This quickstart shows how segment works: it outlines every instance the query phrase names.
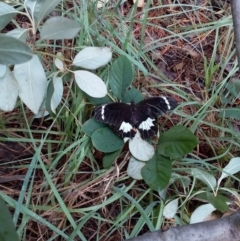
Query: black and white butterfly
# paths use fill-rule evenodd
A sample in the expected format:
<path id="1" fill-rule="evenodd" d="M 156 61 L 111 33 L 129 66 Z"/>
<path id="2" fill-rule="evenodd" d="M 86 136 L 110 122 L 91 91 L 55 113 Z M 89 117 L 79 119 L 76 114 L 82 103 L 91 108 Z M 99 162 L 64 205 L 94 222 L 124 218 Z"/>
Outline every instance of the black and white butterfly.
<path id="1" fill-rule="evenodd" d="M 153 97 L 143 100 L 138 103 L 131 102 L 130 104 L 123 103 L 119 102 L 115 102 L 102 105 L 96 108 L 95 111 L 94 118 L 98 121 L 106 123 L 115 128 L 119 134 L 122 138 L 126 137 L 133 138 L 138 129 L 141 135 L 141 138 L 146 139 L 152 136 L 157 133 L 158 129 L 157 121 L 157 117 L 165 113 L 174 109 L 178 104 L 176 100 L 170 97 L 159 96 L 161 97 Z"/>

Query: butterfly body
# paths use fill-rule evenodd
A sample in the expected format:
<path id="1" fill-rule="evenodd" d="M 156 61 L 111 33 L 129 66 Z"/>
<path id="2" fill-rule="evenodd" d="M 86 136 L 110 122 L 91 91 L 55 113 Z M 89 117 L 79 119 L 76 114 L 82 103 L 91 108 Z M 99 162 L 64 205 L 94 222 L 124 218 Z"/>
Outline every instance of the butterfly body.
<path id="1" fill-rule="evenodd" d="M 120 136 L 124 138 L 125 137 L 133 138 L 136 133 L 137 128 L 141 134 L 141 138 L 146 139 L 152 137 L 158 130 L 157 121 L 157 117 L 169 111 L 174 109 L 177 105 L 177 101 L 170 97 L 159 97 L 154 97 L 146 99 L 137 103 L 132 102 L 129 104 L 118 102 L 109 103 L 98 107 L 95 110 L 94 118 L 99 121 L 103 122 L 117 129 Z"/>

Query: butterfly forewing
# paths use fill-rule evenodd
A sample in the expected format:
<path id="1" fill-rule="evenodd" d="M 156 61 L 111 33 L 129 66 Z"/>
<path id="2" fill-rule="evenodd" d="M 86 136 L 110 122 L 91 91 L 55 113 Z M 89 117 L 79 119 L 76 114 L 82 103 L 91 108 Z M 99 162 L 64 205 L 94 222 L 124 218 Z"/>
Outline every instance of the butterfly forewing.
<path id="1" fill-rule="evenodd" d="M 118 132 L 121 137 L 130 137 L 130 138 L 134 137 L 135 133 L 135 132 L 131 123 L 132 122 L 131 117 L 132 117 L 131 112 L 131 108 L 129 104 L 114 102 L 116 103 L 111 103 L 100 106 L 95 109 L 95 111 L 94 118 L 99 121 L 106 123 L 113 127 Z"/>
<path id="2" fill-rule="evenodd" d="M 141 111 L 145 112 L 147 116 L 148 115 L 153 116 L 153 117 L 161 115 L 169 111 L 174 109 L 177 105 L 177 101 L 174 99 L 170 97 L 153 97 L 144 100 L 136 104 L 138 110 Z"/>
<path id="3" fill-rule="evenodd" d="M 112 125 L 117 127 L 121 122 L 125 115 L 128 113 L 129 105 L 123 103 L 113 102 L 115 103 L 111 103 L 100 106 L 95 109 L 95 111 L 94 118 L 99 121 Z"/>

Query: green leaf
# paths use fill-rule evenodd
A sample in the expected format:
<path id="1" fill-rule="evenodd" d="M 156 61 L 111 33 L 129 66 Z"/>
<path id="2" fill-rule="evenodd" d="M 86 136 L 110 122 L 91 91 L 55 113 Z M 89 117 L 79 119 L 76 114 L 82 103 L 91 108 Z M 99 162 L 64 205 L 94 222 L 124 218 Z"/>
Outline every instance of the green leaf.
<path id="1" fill-rule="evenodd" d="M 28 29 L 16 28 L 18 29 L 14 29 L 6 33 L 7 36 L 13 37 L 23 42 L 24 43 L 26 42 L 27 34 L 29 30 Z"/>
<path id="2" fill-rule="evenodd" d="M 0 109 L 4 111 L 11 111 L 14 109 L 17 99 L 18 93 L 19 93 L 18 89 L 18 85 L 16 80 L 9 68 L 7 66 L 5 74 L 2 76 L 4 77 L 0 77 Z M 3 67 L 5 66 L 0 65 Z"/>
<path id="3" fill-rule="evenodd" d="M 0 240 L 3 241 L 8 241 L 12 240 L 17 241 L 19 240 L 19 238 L 15 229 L 14 223 L 13 223 L 11 215 L 5 203 L 0 196 L 0 214 L 1 212 L 0 219 Z"/>
<path id="4" fill-rule="evenodd" d="M 5 3 L 1 2 L 0 3 L 0 20 L 1 18 L 0 25 L 0 30 L 2 30 L 14 17 L 17 13 L 18 11 L 11 6 Z"/>
<path id="5" fill-rule="evenodd" d="M 123 96 L 124 96 L 127 89 L 131 84 L 133 79 L 133 71 L 131 62 L 129 61 L 127 57 L 123 56 L 120 56 L 119 58 L 115 60 L 111 68 L 110 75 L 110 81 L 109 83 L 114 96 L 120 100 L 122 100 Z"/>
<path id="6" fill-rule="evenodd" d="M 93 105 L 97 106 L 108 103 L 112 102 L 112 101 L 107 94 L 106 96 L 105 96 L 101 98 L 95 98 L 90 96 L 86 94 L 88 99 L 89 99 L 89 100 Z"/>
<path id="7" fill-rule="evenodd" d="M 227 108 L 223 110 L 221 110 L 221 111 L 218 115 L 218 117 L 225 118 L 231 118 L 240 119 L 240 106 L 235 107 L 237 108 Z"/>
<path id="8" fill-rule="evenodd" d="M 174 218 L 175 214 L 176 215 L 178 208 L 179 198 L 177 198 L 171 201 L 166 204 L 163 210 L 163 216 L 168 219 Z"/>
<path id="9" fill-rule="evenodd" d="M 14 75 L 18 83 L 19 87 L 19 95 L 21 99 L 33 113 L 37 114 L 46 94 L 47 84 L 47 80 L 45 72 L 41 62 L 38 57 L 37 55 L 34 55 L 32 59 L 26 63 L 20 64 L 14 66 Z"/>
<path id="10" fill-rule="evenodd" d="M 55 118 L 56 114 L 54 110 L 54 113 L 51 107 L 51 100 L 53 96 L 54 92 L 54 84 L 52 80 L 51 80 L 49 81 L 48 82 L 47 91 L 45 96 L 45 100 L 42 103 L 37 114 L 33 117 L 36 118 L 44 118 L 42 117 L 46 116 L 50 114 L 53 118 L 53 115 Z"/>
<path id="11" fill-rule="evenodd" d="M 19 40 L 13 37 L 8 36 L 0 34 L 0 64 L 7 65 L 19 64 L 25 62 L 29 61 L 33 56 L 33 55 L 30 49 L 26 44 Z"/>
<path id="12" fill-rule="evenodd" d="M 191 224 L 205 221 L 211 214 L 212 212 L 216 210 L 216 209 L 213 205 L 208 203 L 209 204 L 205 204 L 200 206 L 195 209 L 191 216 L 190 223 Z"/>
<path id="13" fill-rule="evenodd" d="M 48 82 L 47 91 L 45 102 L 46 111 L 50 114 L 50 115 L 55 116 L 55 114 L 52 110 L 51 105 L 51 99 L 53 95 L 54 91 L 54 85 L 53 80 L 51 80 Z M 39 113 L 35 116 L 36 117 Z"/>
<path id="14" fill-rule="evenodd" d="M 37 14 L 38 16 L 40 9 L 41 11 L 41 8 L 44 3 L 44 1 L 39 1 L 25 0 L 24 3 L 27 8 L 28 11 L 31 15 L 33 20 L 34 19 L 36 22 L 37 20 Z"/>
<path id="15" fill-rule="evenodd" d="M 124 96 L 122 100 L 122 102 L 126 103 L 130 103 L 132 101 L 135 103 L 137 103 L 143 100 L 144 99 L 142 93 L 140 91 L 133 87 L 133 88 L 130 89 L 126 91 Z"/>
<path id="16" fill-rule="evenodd" d="M 152 159 L 146 162 L 146 164 L 142 169 L 141 173 L 143 178 L 150 188 L 157 191 L 160 189 L 164 189 L 168 184 L 171 176 L 172 168 L 172 163 L 170 159 L 164 156 L 157 154 L 158 155 L 155 154 Z"/>
<path id="17" fill-rule="evenodd" d="M 107 89 L 105 84 L 101 78 L 100 78 L 96 75 L 88 71 L 82 70 L 76 70 L 78 71 L 73 71 L 75 78 L 75 80 L 80 89 L 81 89 L 86 93 L 91 96 L 96 98 L 100 98 L 104 97 L 107 93 Z"/>
<path id="18" fill-rule="evenodd" d="M 56 115 L 56 109 L 57 107 L 61 102 L 62 97 L 63 93 L 63 86 L 62 77 L 57 77 L 57 73 L 55 73 L 52 79 L 48 83 L 46 97 L 41 106 L 38 113 L 33 117 L 36 118 L 41 118 L 50 114 L 53 117 L 57 116 Z"/>
<path id="19" fill-rule="evenodd" d="M 222 169 L 222 173 L 221 176 L 218 181 L 218 186 L 219 186 L 222 180 L 227 177 L 231 175 L 233 175 L 240 171 L 240 157 L 234 157 L 236 158 L 232 158 L 226 166 Z"/>
<path id="20" fill-rule="evenodd" d="M 114 132 L 112 132 L 110 128 L 106 127 L 102 128 L 100 128 L 93 132 L 92 137 L 92 142 L 94 147 L 100 151 L 105 152 L 107 153 L 116 151 L 123 147 L 124 143 L 122 139 L 117 136 Z"/>
<path id="21" fill-rule="evenodd" d="M 183 126 L 175 126 L 166 132 L 161 134 L 159 140 L 158 147 L 157 149 L 159 153 L 165 156 L 169 157 L 173 159 L 177 159 L 182 157 L 190 152 L 195 148 L 198 143 L 197 139 L 192 132 L 185 127 Z"/>
<path id="22" fill-rule="evenodd" d="M 221 96 L 220 99 L 221 103 L 225 105 L 228 104 L 232 104 L 233 100 L 232 102 L 232 97 L 228 98 L 224 97 L 226 96 Z"/>
<path id="23" fill-rule="evenodd" d="M 4 75 L 5 75 L 7 70 L 7 66 L 5 65 L 1 65 L 0 63 L 0 78 L 4 77 Z"/>
<path id="24" fill-rule="evenodd" d="M 106 47 L 86 47 L 75 56 L 73 61 L 73 65 L 87 69 L 95 70 L 96 69 L 105 65 L 111 60 L 112 56 L 112 52 L 110 48 Z"/>
<path id="25" fill-rule="evenodd" d="M 87 120 L 83 125 L 81 130 L 89 136 L 92 136 L 93 132 L 100 128 L 105 127 L 106 127 L 106 124 L 103 123 L 95 120 L 94 118 L 91 118 Z"/>
<path id="26" fill-rule="evenodd" d="M 137 132 L 134 137 L 134 138 L 129 140 L 129 149 L 132 155 L 137 159 L 141 161 L 148 161 L 154 156 L 155 150 L 153 146 L 148 142 L 146 140 L 142 139 L 139 131 L 137 131 Z"/>
<path id="27" fill-rule="evenodd" d="M 56 54 L 56 58 L 54 59 L 54 63 L 57 68 L 62 71 L 64 71 L 65 67 L 65 65 L 62 59 L 64 59 L 64 57 L 62 53 L 63 52 L 59 52 Z"/>
<path id="28" fill-rule="evenodd" d="M 51 109 L 56 115 L 56 110 L 57 106 L 61 103 L 61 101 L 63 94 L 64 88 L 63 84 L 62 77 L 57 77 L 57 75 L 54 75 L 53 78 L 52 82 L 53 82 L 54 91 L 52 97 L 51 95 L 51 99 L 50 106 L 51 104 Z"/>
<path id="29" fill-rule="evenodd" d="M 204 201 L 208 201 L 207 194 L 206 192 L 202 192 L 198 194 L 197 193 L 196 198 Z"/>
<path id="30" fill-rule="evenodd" d="M 127 174 L 134 179 L 138 180 L 142 180 L 143 178 L 141 173 L 141 169 L 146 165 L 146 162 L 140 161 L 133 156 L 129 159 L 129 161 L 127 170 Z"/>
<path id="31" fill-rule="evenodd" d="M 62 0 L 41 1 L 38 1 L 26 0 L 25 3 L 26 4 L 28 8 L 30 8 L 32 16 L 36 22 L 35 26 L 36 26 L 37 29 L 38 27 L 45 17 L 47 17 L 52 10 L 54 10 L 58 4 L 62 2 Z"/>
<path id="32" fill-rule="evenodd" d="M 215 196 L 212 194 L 213 193 L 207 192 L 207 200 L 218 210 L 222 212 L 225 212 L 229 210 L 229 205 L 228 207 L 227 202 L 230 200 L 224 196 L 218 193 L 217 196 Z"/>
<path id="33" fill-rule="evenodd" d="M 118 157 L 122 150 L 122 148 L 120 148 L 120 149 L 114 152 L 105 154 L 104 158 L 103 159 L 103 166 L 105 169 L 109 169 L 112 165 L 117 157 Z"/>
<path id="34" fill-rule="evenodd" d="M 192 175 L 196 177 L 198 179 L 205 183 L 210 188 L 212 189 L 210 190 L 214 190 L 216 186 L 216 181 L 215 177 L 208 173 L 202 170 L 196 168 L 192 168 L 191 171 Z"/>
<path id="35" fill-rule="evenodd" d="M 233 80 L 230 84 L 229 82 L 227 85 L 226 88 L 236 99 L 239 95 L 240 91 L 240 80 L 238 79 Z"/>
<path id="36" fill-rule="evenodd" d="M 200 193 L 197 196 L 196 194 L 196 198 L 201 199 L 205 201 L 207 201 L 211 203 L 214 207 L 220 211 L 224 212 L 228 210 L 229 208 L 227 204 L 228 201 L 229 203 L 229 199 L 225 196 L 221 195 L 223 194 L 218 193 L 217 196 L 214 196 L 211 192 L 207 191 L 206 192 Z"/>
<path id="37" fill-rule="evenodd" d="M 40 32 L 41 39 L 53 40 L 64 39 L 70 39 L 74 38 L 80 29 L 79 23 L 78 23 L 75 21 L 65 17 L 59 16 L 55 16 L 57 17 L 52 17 L 45 22 Z"/>
<path id="38" fill-rule="evenodd" d="M 63 93 L 63 86 L 62 79 L 61 77 L 57 77 L 57 75 L 54 75 L 52 80 L 49 81 L 48 84 L 46 97 L 45 102 L 45 106 L 48 113 L 52 116 L 56 116 L 56 109 L 59 104 L 60 104 Z"/>

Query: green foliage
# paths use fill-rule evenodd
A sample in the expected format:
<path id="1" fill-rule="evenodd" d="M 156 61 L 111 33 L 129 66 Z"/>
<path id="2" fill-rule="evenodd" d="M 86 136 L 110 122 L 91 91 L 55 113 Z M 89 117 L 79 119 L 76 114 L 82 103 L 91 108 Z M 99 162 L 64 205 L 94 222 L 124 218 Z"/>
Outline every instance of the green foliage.
<path id="1" fill-rule="evenodd" d="M 8 241 L 12 240 L 16 241 L 20 239 L 19 238 L 15 229 L 14 223 L 13 223 L 11 215 L 5 203 L 0 196 L 0 214 L 1 212 L 0 219 L 0 240 L 3 241 Z"/>
<path id="2" fill-rule="evenodd" d="M 111 167 L 115 160 L 120 154 L 122 150 L 122 148 L 120 148 L 120 149 L 114 152 L 110 153 L 106 153 L 103 159 L 103 165 L 105 169 L 109 169 Z"/>
<path id="3" fill-rule="evenodd" d="M 167 156 L 173 159 L 177 159 L 182 157 L 187 154 L 195 148 L 198 143 L 198 141 L 196 137 L 192 134 L 192 132 L 185 127 L 183 126 L 175 126 L 170 129 L 170 130 L 166 132 L 161 134 L 159 139 L 158 152 L 162 155 Z"/>
<path id="4" fill-rule="evenodd" d="M 227 202 L 229 202 L 229 198 L 226 197 L 225 194 L 217 193 L 217 195 L 215 195 L 211 192 L 208 191 L 210 190 L 206 190 L 206 191 L 201 193 L 195 196 L 200 199 L 210 203 L 218 210 L 222 212 L 228 211 L 229 209 L 229 205 L 228 207 Z"/>
<path id="5" fill-rule="evenodd" d="M 32 25 L 28 28 L 32 37 L 31 50 L 39 50 L 39 55 L 33 54 L 29 47 L 25 44 L 26 40 L 26 29 L 17 28 L 4 35 L 0 34 L 0 64 L 4 64 L 6 68 L 0 68 L 0 109 L 4 111 L 12 111 L 15 107 L 18 96 L 31 111 L 36 115 L 35 119 L 44 116 L 55 113 L 57 106 L 60 104 L 63 93 L 63 88 L 62 77 L 66 74 L 70 72 L 74 75 L 77 86 L 84 92 L 93 97 L 99 98 L 104 97 L 107 93 L 106 84 L 95 74 L 85 70 L 69 70 L 67 65 L 72 65 L 90 70 L 94 70 L 107 64 L 112 59 L 112 53 L 110 48 L 106 47 L 86 47 L 74 56 L 73 60 L 64 59 L 62 52 L 56 52 L 59 46 L 49 47 L 50 53 L 46 52 L 45 44 L 47 40 L 73 39 L 77 35 L 81 27 L 77 21 L 61 16 L 55 16 L 50 18 L 45 21 L 45 19 L 55 8 L 63 0 L 55 0 L 51 1 L 39 1 L 35 2 L 29 1 L 25 1 L 22 5 L 22 12 L 16 10 L 5 3 L 0 3 L 1 8 L 0 12 L 1 20 L 0 28 L 5 27 L 17 13 L 26 17 Z M 54 91 L 47 91 L 47 82 L 48 78 L 52 80 L 56 79 L 62 83 L 54 85 Z M 44 58 L 45 54 L 49 56 L 57 67 L 57 71 L 54 65 L 48 63 L 48 75 L 45 69 Z M 15 65 L 12 75 L 8 65 Z M 40 37 L 35 33 L 40 30 Z M 10 90 L 14 88 L 14 92 Z"/>
<path id="6" fill-rule="evenodd" d="M 224 105 L 230 105 L 231 107 L 232 108 L 227 108 L 225 109 L 230 109 L 234 110 L 236 108 L 233 108 L 232 103 L 234 103 L 234 100 L 239 97 L 240 89 L 240 81 L 239 79 L 235 79 L 231 81 L 233 82 L 228 82 L 226 85 L 226 90 L 225 90 L 223 95 L 220 96 L 221 103 Z M 222 117 L 221 115 L 220 117 Z"/>
<path id="7" fill-rule="evenodd" d="M 107 96 L 100 98 L 95 98 L 88 95 L 87 96 L 88 100 L 94 105 L 96 106 L 108 103 L 112 101 L 109 96 L 105 95 Z"/>
<path id="8" fill-rule="evenodd" d="M 51 116 L 55 116 L 54 112 L 53 112 L 51 107 L 52 101 L 51 101 L 54 94 L 54 90 L 55 90 L 54 86 L 54 82 L 53 79 L 48 82 L 47 93 L 46 97 L 45 104 L 47 110 L 50 114 Z"/>
<path id="9" fill-rule="evenodd" d="M 206 192 L 207 196 L 207 200 L 218 210 L 222 212 L 225 212 L 229 210 L 229 205 L 228 207 L 227 202 L 229 202 L 229 199 L 228 198 L 224 196 L 219 193 L 215 196 L 211 193 L 210 192 Z"/>
<path id="10" fill-rule="evenodd" d="M 33 54 L 29 47 L 21 41 L 10 36 L 5 36 L 7 35 L 0 34 L 0 64 L 5 65 L 13 64 L 17 64 L 29 61 L 33 56 Z"/>
<path id="11" fill-rule="evenodd" d="M 225 118 L 231 118 L 240 119 L 240 106 L 239 106 L 235 108 L 230 108 L 222 109 L 219 114 L 218 117 Z"/>
<path id="12" fill-rule="evenodd" d="M 92 142 L 94 147 L 99 150 L 107 153 L 116 151 L 123 147 L 124 143 L 122 139 L 120 138 L 115 134 L 107 127 L 102 127 L 104 128 L 100 128 L 93 132 L 92 137 Z"/>
<path id="13" fill-rule="evenodd" d="M 76 21 L 60 16 L 53 18 L 48 19 L 42 28 L 41 31 L 41 39 L 56 40 L 60 39 L 59 38 L 59 33 L 61 33 L 61 38 L 66 39 L 70 39 L 74 38 L 79 31 L 80 29 L 79 25 Z M 56 29 L 56 25 L 58 24 L 61 29 Z"/>
<path id="14" fill-rule="evenodd" d="M 144 99 L 142 93 L 138 90 L 135 88 L 133 87 L 127 90 L 126 91 L 124 96 L 123 97 L 122 102 L 127 103 L 131 103 L 129 102 L 134 101 L 134 103 L 137 103 L 143 100 Z"/>
<path id="15" fill-rule="evenodd" d="M 192 151 L 196 146 L 198 142 L 196 138 L 186 127 L 182 126 L 174 126 L 170 130 L 166 132 L 161 134 L 159 140 L 156 153 L 153 158 L 149 161 L 147 163 L 142 169 L 142 176 L 145 181 L 152 189 L 157 190 L 161 190 L 165 188 L 168 184 L 170 180 L 172 169 L 172 160 L 181 158 L 185 155 Z"/>
<path id="16" fill-rule="evenodd" d="M 226 88 L 233 97 L 236 98 L 239 96 L 240 90 L 240 80 L 238 79 L 233 80 L 230 84 L 229 82 L 226 87 Z"/>
<path id="17" fill-rule="evenodd" d="M 141 173 L 144 180 L 149 186 L 151 188 L 154 190 L 158 191 L 165 188 L 168 184 L 171 176 L 172 168 L 172 162 L 170 158 L 163 156 L 160 154 L 156 153 L 151 160 L 150 159 L 142 169 Z"/>
<path id="18" fill-rule="evenodd" d="M 105 124 L 101 122 L 96 121 L 94 118 L 91 118 L 87 120 L 82 127 L 82 129 L 81 130 L 89 136 L 93 136 L 92 135 L 96 130 L 101 128 L 106 127 L 106 124 Z"/>
<path id="19" fill-rule="evenodd" d="M 14 18 L 17 13 L 17 12 L 14 8 L 9 5 L 6 4 L 2 2 L 0 2 L 0 17 L 1 15 L 0 30 L 1 30 Z"/>
<path id="20" fill-rule="evenodd" d="M 209 88 L 212 82 L 212 78 L 214 74 L 218 69 L 219 68 L 219 64 L 215 64 L 213 60 L 212 60 L 209 62 L 208 63 L 206 57 L 204 60 L 205 79 L 205 85 L 207 89 Z"/>
<path id="21" fill-rule="evenodd" d="M 111 68 L 110 75 L 109 77 L 110 81 L 109 83 L 112 91 L 114 95 L 117 99 L 122 100 L 124 96 L 126 93 L 127 88 L 131 85 L 133 78 L 133 71 L 131 63 L 125 56 L 120 56 L 119 58 L 115 60 Z"/>

